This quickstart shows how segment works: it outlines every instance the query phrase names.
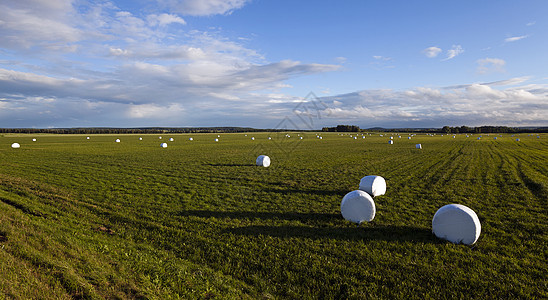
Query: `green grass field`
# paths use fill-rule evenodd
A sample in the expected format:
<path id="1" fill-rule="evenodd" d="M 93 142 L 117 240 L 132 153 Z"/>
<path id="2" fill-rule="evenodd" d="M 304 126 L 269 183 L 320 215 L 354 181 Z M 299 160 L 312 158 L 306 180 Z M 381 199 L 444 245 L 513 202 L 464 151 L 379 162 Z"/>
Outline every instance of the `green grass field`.
<path id="1" fill-rule="evenodd" d="M 0 139 L 0 298 L 86 298 L 153 298 L 320 299 L 345 298 L 511 298 L 548 299 L 548 135 L 522 135 L 512 137 L 508 135 L 458 136 L 394 136 L 394 144 L 389 146 L 387 134 L 355 139 L 325 132 L 321 141 L 308 132 L 301 141 L 294 132 L 289 139 L 281 133 L 242 134 L 224 134 L 214 143 L 217 134 L 165 135 L 161 141 L 157 135 L 121 135 L 69 135 L 3 135 Z M 474 246 L 456 245 L 437 239 L 431 232 L 431 220 L 437 209 L 450 202 L 466 205 L 476 212 L 482 224 L 481 236 Z M 366 175 L 381 175 L 388 181 L 386 195 L 375 198 L 377 213 L 373 222 L 358 226 L 343 219 L 340 213 L 340 201 L 345 194 L 358 188 L 359 180 Z M 258 154 L 270 155 L 273 164 L 268 168 L 253 166 Z M 13 141 L 22 144 L 20 149 L 11 149 Z M 160 148 L 160 142 L 168 142 L 168 149 Z M 415 149 L 415 143 L 422 143 L 423 150 Z"/>

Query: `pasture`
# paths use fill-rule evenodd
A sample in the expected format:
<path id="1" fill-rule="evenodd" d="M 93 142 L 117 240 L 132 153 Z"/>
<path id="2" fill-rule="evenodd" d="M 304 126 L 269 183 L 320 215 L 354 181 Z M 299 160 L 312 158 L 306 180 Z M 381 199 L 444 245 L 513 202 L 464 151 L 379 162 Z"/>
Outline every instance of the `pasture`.
<path id="1" fill-rule="evenodd" d="M 476 135 L 414 136 L 393 134 L 394 145 L 388 143 L 390 134 L 383 133 L 356 139 L 334 133 L 321 133 L 323 140 L 308 132 L 300 140 L 296 133 L 255 133 L 221 134 L 216 143 L 217 134 L 133 135 L 81 135 L 3 135 L 0 139 L 0 298 L 159 298 L 315 299 L 350 298 L 548 298 L 548 241 L 548 135 L 526 135 Z M 477 212 L 482 228 L 480 239 L 472 246 L 456 245 L 437 239 L 431 232 L 432 217 L 438 208 L 451 202 L 465 205 Z M 375 198 L 377 212 L 373 221 L 359 226 L 344 220 L 340 212 L 341 198 L 356 188 L 364 175 L 380 175 L 386 179 L 387 194 Z M 269 155 L 273 163 L 267 168 L 254 166 L 259 154 Z M 10 147 L 14 141 L 22 145 L 18 150 Z M 159 146 L 167 141 L 167 149 Z M 414 148 L 419 142 L 423 149 Z"/>

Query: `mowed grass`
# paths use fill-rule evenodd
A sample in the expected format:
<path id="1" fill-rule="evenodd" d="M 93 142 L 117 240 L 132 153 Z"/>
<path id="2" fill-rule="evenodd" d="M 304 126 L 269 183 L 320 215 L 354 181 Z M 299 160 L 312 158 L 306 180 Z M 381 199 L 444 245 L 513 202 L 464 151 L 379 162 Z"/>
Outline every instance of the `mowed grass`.
<path id="1" fill-rule="evenodd" d="M 335 133 L 323 133 L 322 141 L 312 133 L 304 133 L 301 141 L 294 132 L 289 139 L 282 133 L 220 134 L 219 142 L 214 142 L 217 134 L 172 135 L 150 135 L 90 135 L 90 140 L 80 135 L 3 135 L 0 139 L 0 298 L 158 298 L 316 299 L 349 298 L 547 298 L 548 244 L 548 135 L 495 135 L 451 136 L 394 135 L 394 145 L 388 145 L 389 134 L 376 134 L 355 140 Z M 466 205 L 477 213 L 482 225 L 481 237 L 474 246 L 456 245 L 437 239 L 431 232 L 431 220 L 437 209 L 452 202 Z M 342 196 L 358 187 L 359 181 L 364 175 L 381 175 L 388 181 L 386 195 L 375 198 L 377 213 L 373 222 L 358 226 L 343 219 L 339 211 Z M 258 154 L 270 155 L 273 164 L 268 168 L 253 166 Z M 21 149 L 10 148 L 12 142 L 21 143 Z M 168 142 L 168 149 L 160 148 L 160 142 Z M 415 143 L 422 143 L 423 150 L 415 149 Z"/>

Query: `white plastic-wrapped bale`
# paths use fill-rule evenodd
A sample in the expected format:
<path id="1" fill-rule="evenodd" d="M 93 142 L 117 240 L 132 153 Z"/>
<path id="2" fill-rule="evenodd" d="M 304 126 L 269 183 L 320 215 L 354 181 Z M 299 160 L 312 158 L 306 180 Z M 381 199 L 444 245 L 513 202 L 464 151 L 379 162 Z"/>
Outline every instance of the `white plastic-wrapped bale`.
<path id="1" fill-rule="evenodd" d="M 193 141 L 193 138 L 191 137 L 190 136 L 189 141 Z"/>
<path id="2" fill-rule="evenodd" d="M 380 195 L 384 195 L 386 191 L 386 182 L 384 178 L 380 176 L 374 175 L 369 175 L 364 177 L 360 180 L 359 189 L 367 193 L 373 197 L 379 196 Z"/>
<path id="3" fill-rule="evenodd" d="M 139 140 L 142 141 L 142 137 L 139 137 Z"/>
<path id="4" fill-rule="evenodd" d="M 86 137 L 87 140 L 91 139 L 89 138 L 91 137 Z"/>
<path id="5" fill-rule="evenodd" d="M 520 141 L 519 137 L 518 139 L 517 137 L 516 141 Z"/>
<path id="6" fill-rule="evenodd" d="M 161 147 L 163 148 L 167 148 L 168 144 L 167 146 L 167 143 L 161 143 Z"/>
<path id="7" fill-rule="evenodd" d="M 393 144 L 393 140 L 389 140 L 389 144 Z"/>
<path id="8" fill-rule="evenodd" d="M 393 138 L 391 135 L 390 139 L 392 140 Z"/>
<path id="9" fill-rule="evenodd" d="M 372 197 L 367 193 L 361 190 L 355 190 L 348 193 L 343 197 L 341 204 L 341 213 L 344 219 L 359 224 L 363 222 L 369 222 L 373 220 L 375 216 L 376 211 L 375 204 Z"/>
<path id="10" fill-rule="evenodd" d="M 20 144 L 18 143 L 12 143 L 11 147 L 14 148 L 20 148 Z"/>
<path id="11" fill-rule="evenodd" d="M 121 142 L 120 139 L 116 139 L 115 142 L 120 143 Z"/>
<path id="12" fill-rule="evenodd" d="M 174 138 L 170 138 L 169 141 L 173 142 L 174 140 Z"/>
<path id="13" fill-rule="evenodd" d="M 271 161 L 269 157 L 265 155 L 259 155 L 256 160 L 256 165 L 258 166 L 269 167 L 271 163 Z"/>
<path id="14" fill-rule="evenodd" d="M 422 145 L 420 144 L 416 144 L 416 149 L 422 149 Z"/>
<path id="15" fill-rule="evenodd" d="M 37 141 L 36 138 L 33 138 L 32 141 L 35 142 Z"/>
<path id="16" fill-rule="evenodd" d="M 251 140 L 255 140 L 254 136 L 253 138 L 252 136 Z"/>
<path id="17" fill-rule="evenodd" d="M 216 137 L 215 142 L 218 142 L 220 140 L 217 138 Z"/>
<path id="18" fill-rule="evenodd" d="M 432 232 L 439 238 L 444 239 L 456 244 L 460 243 L 468 245 L 474 244 L 480 236 L 481 230 L 481 225 L 479 219 L 473 210 L 463 205 L 457 204 L 449 204 L 440 208 L 435 214 L 432 221 Z"/>
<path id="19" fill-rule="evenodd" d="M 161 135 L 159 138 L 160 139 L 162 139 Z"/>
<path id="20" fill-rule="evenodd" d="M 408 139 L 411 139 L 411 137 L 408 137 Z"/>

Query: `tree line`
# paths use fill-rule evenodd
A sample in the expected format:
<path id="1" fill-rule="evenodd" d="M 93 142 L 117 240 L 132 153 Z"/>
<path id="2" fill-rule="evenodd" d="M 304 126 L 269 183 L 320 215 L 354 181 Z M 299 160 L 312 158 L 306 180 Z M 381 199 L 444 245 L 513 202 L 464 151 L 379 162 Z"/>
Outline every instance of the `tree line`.
<path id="1" fill-rule="evenodd" d="M 446 134 L 455 133 L 535 133 L 548 132 L 548 127 L 518 127 L 496 126 L 481 126 L 477 127 L 459 126 L 455 127 L 445 126 L 441 128 L 399 128 L 389 129 L 378 127 L 366 129 L 362 129 L 358 126 L 352 125 L 338 125 L 335 127 L 326 127 L 322 128 L 322 131 L 327 132 L 398 132 L 444 133 Z"/>
<path id="2" fill-rule="evenodd" d="M 190 128 L 170 127 L 152 127 L 148 128 L 0 128 L 0 133 L 51 134 L 159 134 L 192 133 L 227 133 L 250 132 L 269 132 L 292 131 L 304 131 L 302 130 L 280 129 L 259 129 L 244 127 L 194 127 Z M 453 127 L 447 126 L 440 128 L 399 128 L 389 129 L 378 127 L 366 129 L 362 129 L 358 126 L 354 125 L 338 125 L 335 127 L 326 127 L 322 128 L 322 132 L 400 132 L 452 134 L 461 133 L 535 133 L 548 132 L 548 127 L 533 127 L 529 128 L 521 127 L 491 126 L 470 127 L 466 126 Z"/>
<path id="3" fill-rule="evenodd" d="M 293 131 L 295 130 L 281 129 L 259 129 L 243 127 L 206 127 L 184 128 L 174 127 L 176 128 L 156 127 L 149 128 L 46 128 L 0 128 L 0 133 L 14 133 L 37 134 L 116 134 L 159 134 L 192 133 L 226 133 L 249 132 L 254 132 Z"/>

